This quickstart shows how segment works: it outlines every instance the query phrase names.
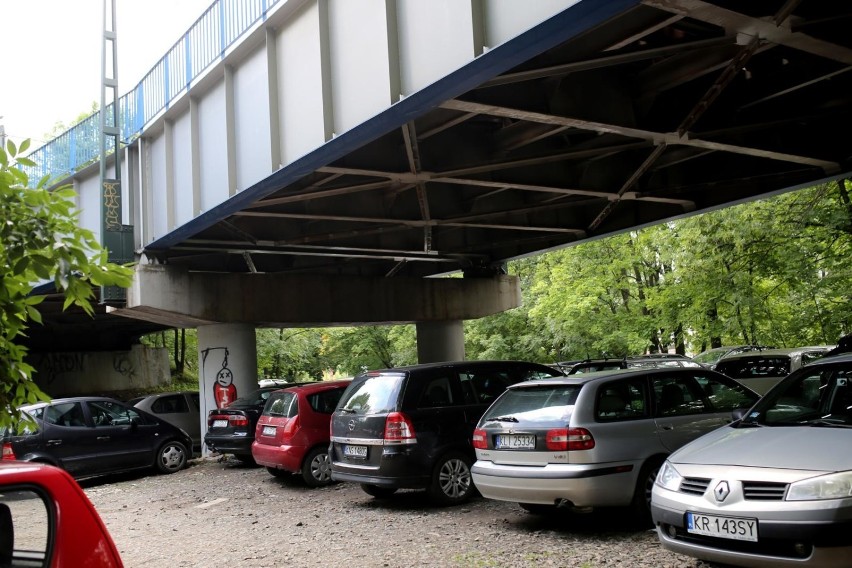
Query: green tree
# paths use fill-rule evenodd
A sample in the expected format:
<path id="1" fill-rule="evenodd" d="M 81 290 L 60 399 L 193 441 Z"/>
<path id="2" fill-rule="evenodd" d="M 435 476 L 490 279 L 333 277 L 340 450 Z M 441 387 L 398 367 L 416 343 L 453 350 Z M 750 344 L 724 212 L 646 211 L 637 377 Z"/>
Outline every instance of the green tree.
<path id="1" fill-rule="evenodd" d="M 42 323 L 38 306 L 45 297 L 32 294 L 34 287 L 45 281 L 52 281 L 65 298 L 63 309 L 75 305 L 93 315 L 94 286 L 130 286 L 133 270 L 107 262 L 107 255 L 90 231 L 79 227 L 73 198 L 75 193 L 67 186 L 48 192 L 48 178 L 41 179 L 35 189 L 28 189 L 28 176 L 18 166 L 35 166 L 32 161 L 19 155 L 29 149 L 28 139 L 18 148 L 11 140 L 4 149 L 0 149 L 0 300 L 0 427 L 14 426 L 19 420 L 17 408 L 25 404 L 47 399 L 47 395 L 40 390 L 32 380 L 33 368 L 25 362 L 27 351 L 19 342 L 31 323 Z"/>

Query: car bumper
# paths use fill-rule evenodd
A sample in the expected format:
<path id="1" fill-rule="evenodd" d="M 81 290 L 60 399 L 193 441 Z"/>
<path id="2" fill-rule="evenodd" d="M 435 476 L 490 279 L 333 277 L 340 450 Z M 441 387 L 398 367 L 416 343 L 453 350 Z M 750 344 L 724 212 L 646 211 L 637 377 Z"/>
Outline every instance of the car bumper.
<path id="1" fill-rule="evenodd" d="M 205 443 L 208 448 L 219 453 L 225 453 L 239 455 L 252 455 L 252 448 L 253 438 L 245 437 L 227 437 L 205 436 Z"/>
<path id="2" fill-rule="evenodd" d="M 360 463 L 353 460 L 341 459 L 340 445 L 335 442 L 332 446 L 331 459 L 331 476 L 333 480 L 353 482 L 391 488 L 405 488 L 420 489 L 427 488 L 431 481 L 431 471 L 432 467 L 428 459 L 416 445 L 403 447 L 395 446 L 389 446 L 385 447 L 377 446 L 382 452 L 381 458 L 375 463 L 367 462 Z"/>
<path id="3" fill-rule="evenodd" d="M 655 485 L 652 498 L 651 513 L 661 544 L 668 550 L 703 560 L 740 566 L 760 568 L 794 566 L 821 567 L 834 567 L 847 565 L 852 554 L 852 544 L 848 536 L 852 530 L 852 500 L 798 502 L 796 509 L 791 509 L 788 502 L 750 502 L 750 508 L 739 507 L 734 510 L 714 506 L 702 497 L 669 491 Z M 686 528 L 686 511 L 742 518 L 756 518 L 758 523 L 758 542 L 752 542 L 690 534 Z"/>
<path id="4" fill-rule="evenodd" d="M 483 496 L 491 499 L 523 503 L 552 505 L 557 504 L 570 505 L 576 507 L 603 507 L 628 505 L 632 500 L 640 464 L 629 463 L 609 464 L 548 464 L 544 466 L 516 466 L 496 464 L 490 461 L 478 460 L 472 467 L 471 472 L 475 486 Z"/>
<path id="5" fill-rule="evenodd" d="M 298 472 L 301 470 L 302 460 L 305 454 L 306 448 L 302 446 L 280 445 L 276 445 L 262 444 L 255 441 L 251 446 L 251 453 L 256 463 L 262 466 L 293 472 Z"/>

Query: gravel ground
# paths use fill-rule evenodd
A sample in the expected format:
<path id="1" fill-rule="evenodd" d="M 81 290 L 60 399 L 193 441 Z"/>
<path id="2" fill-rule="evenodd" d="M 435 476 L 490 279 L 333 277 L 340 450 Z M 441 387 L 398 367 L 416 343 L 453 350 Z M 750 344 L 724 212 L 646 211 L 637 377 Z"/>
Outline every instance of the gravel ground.
<path id="1" fill-rule="evenodd" d="M 707 568 L 707 564 L 662 550 L 653 531 L 634 528 L 622 511 L 543 518 L 528 514 L 515 504 L 476 498 L 461 507 L 433 508 L 423 492 L 401 491 L 389 500 L 376 500 L 362 492 L 356 484 L 343 483 L 311 490 L 295 478 L 280 479 L 270 476 L 264 468 L 245 466 L 234 460 L 195 459 L 188 468 L 175 474 L 120 476 L 81 483 L 110 531 L 128 568 L 317 566 L 386 567 L 439 566 L 446 567 L 648 567 Z"/>

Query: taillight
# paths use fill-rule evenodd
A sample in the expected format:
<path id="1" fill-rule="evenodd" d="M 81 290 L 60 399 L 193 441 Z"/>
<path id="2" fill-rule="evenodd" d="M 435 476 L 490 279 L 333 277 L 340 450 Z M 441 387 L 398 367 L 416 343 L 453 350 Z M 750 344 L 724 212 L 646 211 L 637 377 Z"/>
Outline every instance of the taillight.
<path id="1" fill-rule="evenodd" d="M 249 425 L 249 421 L 247 417 L 242 415 L 229 415 L 228 419 L 230 426 L 235 427 L 246 427 Z"/>
<path id="2" fill-rule="evenodd" d="M 475 429 L 473 433 L 472 442 L 474 449 L 487 449 L 487 435 L 485 430 L 481 429 Z"/>
<path id="3" fill-rule="evenodd" d="M 574 428 L 572 429 L 560 428 L 548 430 L 545 440 L 547 449 L 551 450 L 560 451 L 587 450 L 595 447 L 595 442 L 591 433 L 587 430 L 583 428 Z"/>
<path id="4" fill-rule="evenodd" d="M 300 416 L 296 415 L 289 420 L 283 429 L 283 438 L 286 439 L 292 438 L 298 427 L 299 417 Z"/>
<path id="5" fill-rule="evenodd" d="M 384 441 L 393 441 L 398 442 L 403 441 L 407 441 L 415 439 L 415 434 L 413 426 L 407 416 L 398 412 L 393 412 L 388 415 L 386 420 L 384 436 Z"/>
<path id="6" fill-rule="evenodd" d="M 15 460 L 17 459 L 14 453 L 11 443 L 7 442 L 3 444 L 2 453 L 2 460 Z"/>

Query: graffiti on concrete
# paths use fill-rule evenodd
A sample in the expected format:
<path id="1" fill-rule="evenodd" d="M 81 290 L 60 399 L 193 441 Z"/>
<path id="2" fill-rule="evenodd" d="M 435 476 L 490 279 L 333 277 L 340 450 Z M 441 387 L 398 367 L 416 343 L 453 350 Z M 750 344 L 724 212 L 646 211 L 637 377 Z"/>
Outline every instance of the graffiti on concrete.
<path id="1" fill-rule="evenodd" d="M 130 383 L 132 383 L 135 376 L 135 369 L 128 353 L 116 353 L 113 358 L 113 369 L 119 374 L 127 378 Z"/>
<path id="2" fill-rule="evenodd" d="M 237 399 L 237 389 L 233 382 L 233 374 L 231 370 L 228 366 L 228 360 L 229 352 L 227 347 L 218 347 L 216 348 L 208 348 L 201 351 L 202 357 L 202 376 L 204 380 L 205 387 L 212 382 L 212 390 L 216 407 L 221 408 Z M 211 382 L 208 378 L 208 356 L 213 351 L 218 351 L 223 349 L 224 353 L 221 364 L 221 367 L 216 369 L 216 373 Z M 215 366 L 211 360 L 211 367 L 209 371 L 211 375 Z"/>
<path id="3" fill-rule="evenodd" d="M 44 378 L 46 384 L 50 384 L 56 379 L 58 375 L 65 373 L 80 372 L 84 370 L 84 353 L 49 353 L 43 355 L 36 367 Z"/>

